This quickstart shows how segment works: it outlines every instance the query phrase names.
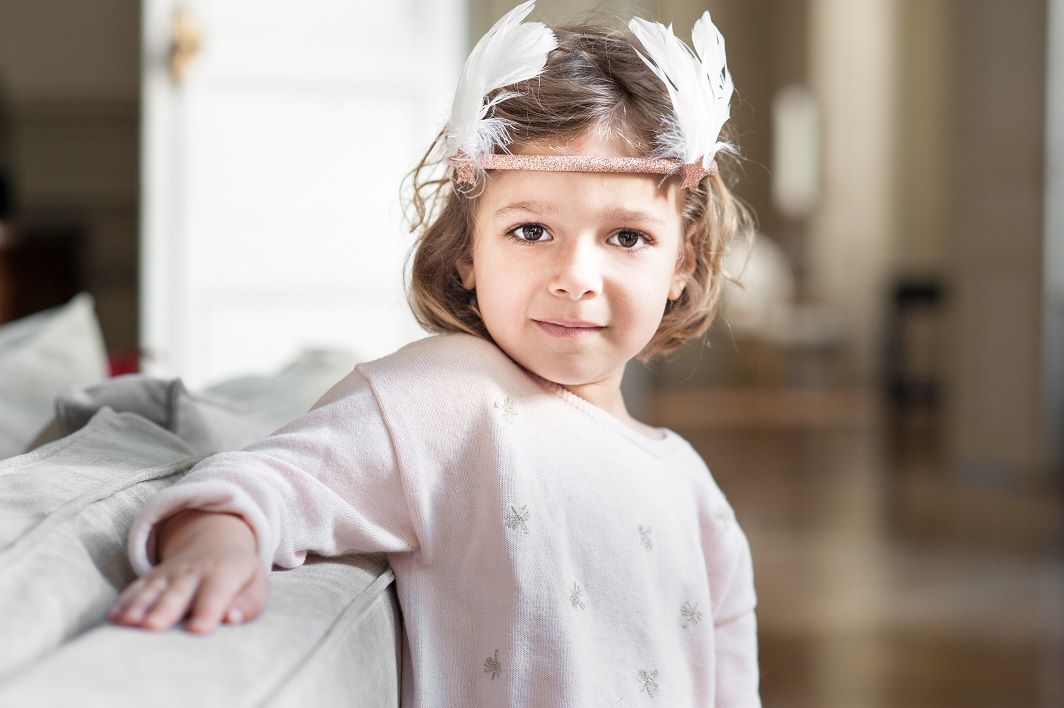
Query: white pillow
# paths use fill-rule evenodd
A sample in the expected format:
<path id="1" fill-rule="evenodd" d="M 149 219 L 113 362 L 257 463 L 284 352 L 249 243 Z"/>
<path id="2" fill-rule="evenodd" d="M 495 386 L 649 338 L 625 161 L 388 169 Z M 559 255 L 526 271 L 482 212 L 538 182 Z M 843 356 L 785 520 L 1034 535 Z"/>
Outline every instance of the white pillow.
<path id="1" fill-rule="evenodd" d="M 108 360 L 101 330 L 95 314 L 93 297 L 82 292 L 65 305 L 0 326 L 0 459 L 20 454 L 53 416 L 55 397 L 70 386 L 87 384 L 107 378 L 109 374 Z"/>
<path id="2" fill-rule="evenodd" d="M 138 374 L 123 375 L 87 385 L 69 387 L 55 398 L 55 418 L 28 447 L 34 449 L 81 429 L 103 408 L 135 414 L 176 434 L 197 454 L 203 455 L 243 448 L 265 437 L 306 412 L 329 389 L 352 370 L 356 357 L 345 350 L 308 349 L 284 369 L 273 376 L 252 376 L 224 381 L 199 394 L 187 391 L 180 379 L 161 379 Z"/>

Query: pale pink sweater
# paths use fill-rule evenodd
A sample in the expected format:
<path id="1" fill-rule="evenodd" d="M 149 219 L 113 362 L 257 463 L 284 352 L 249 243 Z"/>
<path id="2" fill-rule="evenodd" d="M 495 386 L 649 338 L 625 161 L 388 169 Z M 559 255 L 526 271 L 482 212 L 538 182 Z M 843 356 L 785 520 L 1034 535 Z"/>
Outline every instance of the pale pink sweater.
<path id="1" fill-rule="evenodd" d="M 458 334 L 428 337 L 379 360 L 359 365 L 305 415 L 247 450 L 213 455 L 151 501 L 135 520 L 129 539 L 131 562 L 139 575 L 151 569 L 152 527 L 168 515 L 188 507 L 239 513 L 253 527 L 264 566 L 299 567 L 308 552 L 329 556 L 355 552 L 386 552 L 394 573 L 407 636 L 403 651 L 402 702 L 404 706 L 590 706 L 594 705 L 759 706 L 754 591 L 749 547 L 730 507 L 698 454 L 678 434 L 662 429 L 662 439 L 650 439 L 563 388 L 525 371 L 489 341 Z"/>

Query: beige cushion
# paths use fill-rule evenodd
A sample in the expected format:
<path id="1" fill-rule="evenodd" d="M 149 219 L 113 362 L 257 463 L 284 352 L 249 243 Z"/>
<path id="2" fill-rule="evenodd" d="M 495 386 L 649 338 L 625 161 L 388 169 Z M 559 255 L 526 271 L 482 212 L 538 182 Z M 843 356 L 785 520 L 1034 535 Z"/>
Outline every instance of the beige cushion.
<path id="1" fill-rule="evenodd" d="M 43 312 L 0 326 L 0 459 L 21 453 L 51 418 L 55 396 L 70 386 L 95 382 L 107 377 L 109 373 L 106 351 L 91 297 L 83 292 L 64 306 Z"/>

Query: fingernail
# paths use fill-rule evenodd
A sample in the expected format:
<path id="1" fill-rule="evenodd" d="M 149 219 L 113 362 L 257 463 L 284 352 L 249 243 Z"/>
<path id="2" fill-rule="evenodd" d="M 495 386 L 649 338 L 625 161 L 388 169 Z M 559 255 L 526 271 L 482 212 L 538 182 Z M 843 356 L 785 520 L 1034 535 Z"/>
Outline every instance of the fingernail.
<path id="1" fill-rule="evenodd" d="M 244 617 L 243 612 L 238 608 L 234 608 L 230 610 L 228 616 L 230 622 L 237 623 L 243 621 Z"/>

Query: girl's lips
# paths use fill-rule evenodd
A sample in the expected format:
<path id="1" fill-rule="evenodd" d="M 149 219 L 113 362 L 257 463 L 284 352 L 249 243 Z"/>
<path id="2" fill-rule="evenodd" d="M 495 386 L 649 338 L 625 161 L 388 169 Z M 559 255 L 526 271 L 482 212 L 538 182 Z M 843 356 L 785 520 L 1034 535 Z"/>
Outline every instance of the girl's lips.
<path id="1" fill-rule="evenodd" d="M 553 321 L 555 322 L 534 320 L 539 327 L 553 336 L 568 338 L 572 338 L 584 336 L 591 334 L 605 328 L 602 326 L 585 322 Z"/>

